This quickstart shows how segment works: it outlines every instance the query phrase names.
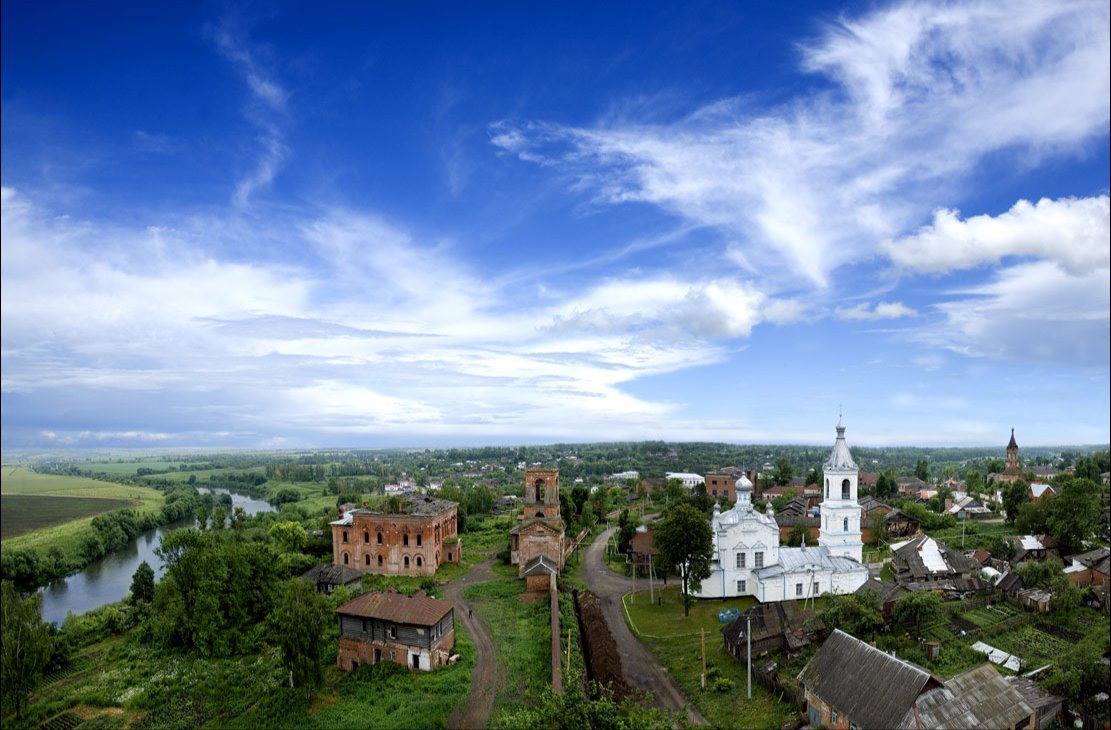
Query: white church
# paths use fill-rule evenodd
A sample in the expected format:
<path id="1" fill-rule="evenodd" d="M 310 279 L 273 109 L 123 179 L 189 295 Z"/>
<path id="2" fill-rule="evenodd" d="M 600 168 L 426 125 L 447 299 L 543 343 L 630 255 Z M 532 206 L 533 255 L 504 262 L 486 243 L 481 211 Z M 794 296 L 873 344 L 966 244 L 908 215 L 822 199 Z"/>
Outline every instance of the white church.
<path id="1" fill-rule="evenodd" d="M 839 422 L 836 428 L 837 436 L 831 455 L 824 465 L 824 495 L 822 504 L 819 542 L 818 546 L 779 547 L 779 529 L 769 503 L 767 515 L 752 507 L 752 482 L 745 477 L 737 482 L 737 503 L 723 514 L 716 505 L 712 519 L 713 541 L 712 572 L 695 595 L 701 598 L 752 596 L 762 602 L 804 599 L 828 593 L 843 594 L 853 592 L 868 579 L 868 570 L 862 563 L 861 511 L 858 502 L 858 471 L 844 438 L 845 427 Z"/>

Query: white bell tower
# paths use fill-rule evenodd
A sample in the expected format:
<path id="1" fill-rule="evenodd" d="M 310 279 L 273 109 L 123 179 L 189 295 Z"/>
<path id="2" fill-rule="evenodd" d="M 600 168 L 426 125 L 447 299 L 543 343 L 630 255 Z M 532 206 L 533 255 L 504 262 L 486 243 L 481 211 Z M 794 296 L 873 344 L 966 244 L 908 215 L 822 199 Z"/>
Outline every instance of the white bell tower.
<path id="1" fill-rule="evenodd" d="M 845 428 L 839 419 L 836 429 L 837 435 L 833 449 L 823 468 L 824 472 L 823 501 L 820 508 L 821 518 L 819 545 L 828 548 L 831 555 L 852 558 L 858 562 L 862 562 L 861 510 L 857 500 L 859 471 L 844 440 Z"/>

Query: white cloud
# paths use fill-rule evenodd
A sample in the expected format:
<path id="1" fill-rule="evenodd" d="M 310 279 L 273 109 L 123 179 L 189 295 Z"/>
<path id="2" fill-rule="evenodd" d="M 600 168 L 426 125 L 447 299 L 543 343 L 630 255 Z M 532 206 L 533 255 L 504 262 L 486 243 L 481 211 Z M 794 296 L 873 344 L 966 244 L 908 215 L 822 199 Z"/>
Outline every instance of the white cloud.
<path id="1" fill-rule="evenodd" d="M 164 433 L 175 428 L 209 444 L 220 431 L 241 439 L 280 428 L 308 434 L 393 434 L 403 430 L 454 437 L 647 436 L 646 425 L 673 414 L 680 405 L 632 395 L 626 386 L 640 378 L 719 362 L 727 355 L 718 341 L 747 337 L 760 322 L 794 317 L 801 306 L 790 300 L 771 299 L 750 285 L 725 279 L 689 283 L 676 276 L 610 280 L 556 297 L 536 297 L 533 287 L 493 284 L 453 257 L 450 244 L 424 245 L 403 229 L 374 216 L 336 210 L 315 217 L 310 211 L 273 224 L 286 233 L 285 244 L 307 253 L 296 267 L 267 261 L 231 262 L 209 252 L 228 248 L 222 236 L 251 237 L 251 231 L 217 221 L 170 221 L 136 231 L 54 216 L 11 189 L 3 189 L 2 391 L 30 403 L 78 392 L 95 402 L 121 403 L 123 425 L 103 430 L 111 441 L 140 441 L 139 433 Z M 63 438 L 96 441 L 82 429 L 52 429 Z M 274 232 L 260 227 L 255 238 L 268 239 Z"/>
<path id="2" fill-rule="evenodd" d="M 1108 330 L 1111 319 L 1111 279 L 1106 268 L 1078 276 L 1069 273 L 1053 262 L 1041 261 L 1004 268 L 991 283 L 952 293 L 966 297 L 936 305 L 946 318 L 943 324 L 924 330 L 923 338 L 935 345 L 976 357 L 990 357 L 1036 364 L 1107 368 L 1109 361 Z"/>
<path id="3" fill-rule="evenodd" d="M 871 307 L 868 303 L 862 303 L 850 308 L 841 307 L 836 309 L 836 314 L 839 319 L 848 320 L 869 321 L 918 316 L 918 312 L 900 302 L 880 302 Z"/>
<path id="4" fill-rule="evenodd" d="M 835 80 L 837 87 L 770 111 L 753 110 L 748 100 L 726 99 L 709 105 L 672 124 L 636 124 L 608 119 L 591 129 L 550 124 L 496 125 L 492 142 L 506 151 L 564 169 L 576 178 L 576 186 L 612 203 L 647 201 L 697 224 L 718 228 L 741 240 L 731 255 L 767 276 L 793 282 L 801 273 L 812 285 L 825 286 L 833 268 L 873 255 L 877 242 L 896 236 L 935 206 L 939 189 L 952 195 L 985 155 L 1009 148 L 1020 149 L 1030 158 L 1080 146 L 1105 134 L 1109 118 L 1109 14 L 1106 2 L 1043 3 L 1034 0 L 1006 4 L 984 1 L 955 4 L 904 3 L 841 22 L 801 49 L 805 69 Z"/>
<path id="5" fill-rule="evenodd" d="M 1082 276 L 1096 269 L 1106 269 L 1111 263 L 1111 208 L 1108 195 L 1090 198 L 1043 199 L 1034 204 L 1021 199 L 1008 211 L 996 217 L 981 215 L 962 220 L 956 211 L 942 210 L 935 212 L 933 223 L 910 235 L 888 242 L 885 246 L 892 261 L 901 268 L 925 273 L 941 273 L 995 263 L 1014 256 L 1028 256 L 1057 262 L 1068 274 Z"/>

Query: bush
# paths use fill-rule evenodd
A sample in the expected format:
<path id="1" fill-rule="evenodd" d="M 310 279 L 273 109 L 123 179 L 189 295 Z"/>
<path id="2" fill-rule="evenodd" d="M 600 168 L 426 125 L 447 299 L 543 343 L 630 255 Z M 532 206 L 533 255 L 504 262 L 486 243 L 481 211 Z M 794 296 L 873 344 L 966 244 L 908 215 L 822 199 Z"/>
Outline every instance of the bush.
<path id="1" fill-rule="evenodd" d="M 713 691 L 721 693 L 729 692 L 735 688 L 735 683 L 733 680 L 722 677 L 713 681 L 711 688 Z"/>

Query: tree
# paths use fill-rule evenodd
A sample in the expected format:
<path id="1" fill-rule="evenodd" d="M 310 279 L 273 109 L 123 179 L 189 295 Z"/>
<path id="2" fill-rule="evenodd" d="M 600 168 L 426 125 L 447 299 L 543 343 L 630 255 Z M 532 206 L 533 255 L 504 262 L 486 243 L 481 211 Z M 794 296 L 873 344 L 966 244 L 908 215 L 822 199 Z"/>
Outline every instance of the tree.
<path id="1" fill-rule="evenodd" d="M 631 542 L 635 534 L 636 528 L 636 521 L 631 518 L 628 508 L 623 508 L 620 514 L 618 524 L 618 535 L 617 548 L 619 553 L 628 553 L 631 548 Z"/>
<path id="2" fill-rule="evenodd" d="M 788 484 L 792 481 L 794 474 L 794 468 L 791 462 L 786 457 L 782 457 L 776 461 L 773 471 L 772 477 L 776 485 L 782 486 Z"/>
<path id="3" fill-rule="evenodd" d="M 1057 494 L 1049 500 L 1050 511 L 1047 521 L 1049 532 L 1062 543 L 1076 550 L 1081 549 L 1085 541 L 1095 534 L 1100 518 L 1100 491 L 1094 482 L 1086 478 L 1078 478 L 1067 475 L 1060 475 L 1053 480 Z"/>
<path id="4" fill-rule="evenodd" d="M 966 492 L 970 494 L 978 494 L 984 491 L 985 486 L 983 474 L 975 470 L 971 470 L 966 473 L 965 478 L 965 484 Z"/>
<path id="5" fill-rule="evenodd" d="M 916 637 L 921 638 L 921 628 L 923 623 L 929 624 L 936 620 L 940 612 L 941 600 L 939 596 L 932 592 L 912 593 L 897 601 L 895 605 L 895 620 L 901 623 L 914 623 Z"/>
<path id="6" fill-rule="evenodd" d="M 786 544 L 794 547 L 801 546 L 806 539 L 810 536 L 809 528 L 801 522 L 794 525 L 789 533 Z"/>
<path id="7" fill-rule="evenodd" d="M 810 469 L 806 476 L 805 482 L 807 486 L 812 485 L 822 485 L 824 482 L 824 473 L 822 467 L 814 468 Z"/>
<path id="8" fill-rule="evenodd" d="M 1021 480 L 1015 480 L 1006 485 L 1002 491 L 1002 501 L 1005 512 L 1005 520 L 1007 524 L 1013 525 L 1018 517 L 1021 506 L 1030 501 L 1029 487 L 1025 481 Z"/>
<path id="9" fill-rule="evenodd" d="M 683 485 L 681 480 L 672 478 L 666 481 L 663 491 L 663 504 L 668 505 L 687 500 L 689 496 L 688 490 Z"/>
<path id="10" fill-rule="evenodd" d="M 782 512 L 791 501 L 797 496 L 793 489 L 786 489 L 783 494 L 773 497 L 771 501 L 773 508 L 776 513 Z"/>
<path id="11" fill-rule="evenodd" d="M 675 567 L 682 581 L 684 613 L 689 616 L 689 608 L 693 601 L 691 591 L 698 589 L 711 572 L 710 561 L 712 554 L 712 531 L 709 522 L 703 514 L 689 505 L 680 503 L 669 507 L 655 532 L 655 544 L 667 564 Z"/>
<path id="12" fill-rule="evenodd" d="M 291 686 L 304 686 L 307 701 L 311 699 L 311 688 L 319 684 L 323 677 L 324 631 L 331 621 L 331 612 L 327 599 L 317 592 L 311 582 L 295 578 L 286 582 L 276 604 L 272 619 L 273 633 L 280 649 L 283 664 L 290 672 Z"/>
<path id="13" fill-rule="evenodd" d="M 1050 508 L 1049 500 L 1043 499 L 1036 502 L 1025 502 L 1020 505 L 1015 523 L 1016 529 L 1022 534 L 1043 534 L 1048 531 Z"/>
<path id="14" fill-rule="evenodd" d="M 293 552 L 301 550 L 307 544 L 308 536 L 301 524 L 293 521 L 278 522 L 269 528 L 268 534 L 272 542 L 276 543 L 283 552 Z"/>
<path id="15" fill-rule="evenodd" d="M 141 603 L 149 604 L 154 600 L 155 584 L 155 575 L 153 570 L 147 562 L 143 561 L 137 568 L 133 576 L 130 591 L 131 592 L 130 603 L 133 605 Z"/>
<path id="16" fill-rule="evenodd" d="M 894 472 L 891 470 L 887 470 L 878 475 L 875 490 L 875 496 L 880 499 L 890 498 L 898 492 L 898 482 Z"/>
<path id="17" fill-rule="evenodd" d="M 689 503 L 696 509 L 707 515 L 711 513 L 715 500 L 708 492 L 705 483 L 695 485 L 691 492 L 689 498 Z"/>
<path id="18" fill-rule="evenodd" d="M 592 526 L 596 520 L 594 508 L 592 503 L 588 501 L 583 506 L 581 516 L 581 522 L 586 527 Z"/>
<path id="19" fill-rule="evenodd" d="M 14 704 L 17 718 L 22 718 L 25 700 L 38 685 L 43 671 L 51 654 L 52 642 L 48 626 L 41 619 L 39 605 L 41 599 L 36 595 L 24 599 L 10 581 L 3 581 L 0 587 L 0 676 L 2 680 L 3 703 L 7 706 Z"/>
<path id="20" fill-rule="evenodd" d="M 838 628 L 859 638 L 873 632 L 883 624 L 883 615 L 879 608 L 879 598 L 877 592 L 869 591 L 863 594 L 855 593 L 825 596 L 825 606 L 816 614 L 827 630 Z"/>
<path id="21" fill-rule="evenodd" d="M 918 460 L 914 470 L 914 475 L 919 479 L 925 482 L 929 482 L 929 468 L 928 461 L 925 459 Z"/>

